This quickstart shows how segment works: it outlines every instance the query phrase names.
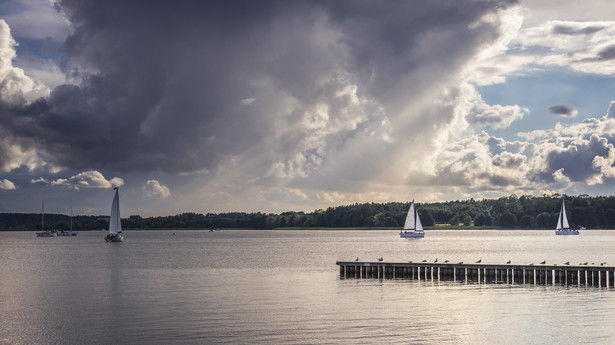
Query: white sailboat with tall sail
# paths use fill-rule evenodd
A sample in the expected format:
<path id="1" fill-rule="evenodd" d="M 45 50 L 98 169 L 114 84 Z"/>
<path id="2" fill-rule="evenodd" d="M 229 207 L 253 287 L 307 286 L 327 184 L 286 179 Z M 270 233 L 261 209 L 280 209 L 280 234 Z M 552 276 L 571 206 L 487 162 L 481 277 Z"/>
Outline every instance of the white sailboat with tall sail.
<path id="1" fill-rule="evenodd" d="M 42 203 L 41 216 L 41 231 L 36 233 L 36 236 L 39 237 L 57 237 L 57 233 L 54 231 L 45 231 L 44 228 L 44 199 Z"/>
<path id="2" fill-rule="evenodd" d="M 106 242 L 122 242 L 123 238 L 121 222 L 120 214 L 119 195 L 119 187 L 114 187 L 115 193 L 112 204 L 110 216 L 109 227 L 109 232 L 105 239 Z"/>
<path id="3" fill-rule="evenodd" d="M 556 228 L 556 235 L 579 235 L 579 230 L 570 228 L 567 218 L 566 213 L 564 201 L 563 197 L 562 199 L 562 204 Z"/>
<path id="4" fill-rule="evenodd" d="M 424 231 L 414 202 L 413 200 L 408 211 L 404 226 L 404 227 L 400 233 L 400 237 L 409 238 L 420 238 L 424 237 Z"/>

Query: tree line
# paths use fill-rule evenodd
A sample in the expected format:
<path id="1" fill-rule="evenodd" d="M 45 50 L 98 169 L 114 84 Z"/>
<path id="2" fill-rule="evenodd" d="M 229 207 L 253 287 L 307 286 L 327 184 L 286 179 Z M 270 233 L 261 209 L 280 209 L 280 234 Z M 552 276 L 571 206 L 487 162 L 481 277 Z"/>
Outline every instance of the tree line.
<path id="1" fill-rule="evenodd" d="M 388 203 L 359 203 L 316 210 L 310 213 L 290 211 L 278 214 L 257 212 L 253 213 L 236 212 L 226 213 L 183 213 L 172 216 L 149 217 L 145 218 L 137 215 L 122 219 L 123 229 L 228 229 L 233 228 L 250 229 L 304 228 L 402 228 L 410 203 L 390 202 Z M 427 228 L 443 225 L 451 227 L 471 227 L 525 229 L 555 229 L 562 201 L 562 195 L 544 196 L 540 197 L 511 195 L 497 199 L 465 200 L 416 204 L 423 225 Z M 615 229 L 615 197 L 579 195 L 580 196 L 564 196 L 568 218 L 571 226 L 576 227 L 582 226 L 595 229 Z M 34 213 L 1 213 L 0 218 L 0 230 L 39 230 L 41 226 L 41 215 Z M 96 230 L 108 228 L 108 216 L 76 216 L 71 219 L 74 230 Z M 44 229 L 70 229 L 71 216 L 57 214 L 45 214 Z"/>

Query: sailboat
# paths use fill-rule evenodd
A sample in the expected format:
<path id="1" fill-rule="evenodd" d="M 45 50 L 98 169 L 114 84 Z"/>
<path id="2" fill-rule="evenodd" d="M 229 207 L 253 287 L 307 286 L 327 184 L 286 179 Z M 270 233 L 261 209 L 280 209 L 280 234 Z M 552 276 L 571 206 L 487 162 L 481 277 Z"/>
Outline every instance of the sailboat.
<path id="1" fill-rule="evenodd" d="M 62 230 L 59 234 L 61 236 L 77 236 L 78 234 L 78 232 L 77 231 L 73 231 L 73 210 L 71 206 L 71 212 L 70 225 L 70 229 L 71 230 L 67 231 Z"/>
<path id="2" fill-rule="evenodd" d="M 41 231 L 36 233 L 36 236 L 39 237 L 57 237 L 57 233 L 54 231 L 44 231 L 44 199 L 42 203 L 41 218 Z"/>
<path id="3" fill-rule="evenodd" d="M 400 237 L 409 238 L 411 237 L 416 238 L 420 238 L 424 237 L 424 233 L 422 225 L 417 211 L 415 205 L 414 200 L 410 206 L 405 222 L 404 227 L 400 233 Z"/>
<path id="4" fill-rule="evenodd" d="M 119 188 L 114 186 L 115 193 L 112 204 L 110 216 L 109 227 L 109 232 L 105 239 L 106 242 L 122 242 L 123 238 L 120 215 L 119 194 L 118 196 Z"/>
<path id="5" fill-rule="evenodd" d="M 578 235 L 579 231 L 576 229 L 571 229 L 568 222 L 565 209 L 564 199 L 562 197 L 562 204 L 555 233 L 557 234 L 555 235 Z"/>

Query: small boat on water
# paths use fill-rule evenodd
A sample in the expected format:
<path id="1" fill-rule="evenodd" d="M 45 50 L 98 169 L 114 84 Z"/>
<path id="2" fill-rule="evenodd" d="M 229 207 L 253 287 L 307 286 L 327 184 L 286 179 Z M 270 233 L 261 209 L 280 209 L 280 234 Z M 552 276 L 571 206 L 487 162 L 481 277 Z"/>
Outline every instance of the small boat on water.
<path id="1" fill-rule="evenodd" d="M 120 214 L 119 195 L 118 196 L 119 188 L 114 186 L 115 193 L 112 204 L 109 223 L 109 232 L 105 239 L 106 242 L 122 242 L 123 238 L 121 222 Z"/>
<path id="2" fill-rule="evenodd" d="M 58 236 L 77 236 L 78 234 L 78 232 L 77 231 L 73 231 L 73 211 L 71 206 L 70 230 L 69 231 L 65 231 L 63 230 L 58 233 Z"/>
<path id="3" fill-rule="evenodd" d="M 45 231 L 44 228 L 44 199 L 42 203 L 41 220 L 41 231 L 36 233 L 36 236 L 39 237 L 57 237 L 57 232 L 52 230 L 48 231 Z"/>
<path id="4" fill-rule="evenodd" d="M 570 228 L 567 218 L 565 208 L 564 200 L 562 197 L 562 204 L 555 233 L 557 234 L 555 235 L 579 235 L 579 230 L 572 228 Z"/>
<path id="5" fill-rule="evenodd" d="M 417 211 L 415 205 L 414 201 L 412 201 L 405 221 L 404 227 L 400 233 L 400 237 L 405 238 L 424 238 L 424 231 Z"/>

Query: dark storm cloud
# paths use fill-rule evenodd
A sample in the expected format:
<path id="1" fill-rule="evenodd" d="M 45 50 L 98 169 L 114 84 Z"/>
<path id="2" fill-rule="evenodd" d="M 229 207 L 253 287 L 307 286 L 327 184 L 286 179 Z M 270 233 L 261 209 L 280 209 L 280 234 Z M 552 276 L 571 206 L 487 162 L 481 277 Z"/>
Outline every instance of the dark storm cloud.
<path id="1" fill-rule="evenodd" d="M 605 61 L 606 60 L 611 60 L 615 59 L 615 45 L 613 45 L 608 47 L 607 47 L 602 50 L 598 53 L 598 59 L 601 60 Z"/>
<path id="2" fill-rule="evenodd" d="M 587 140 L 573 142 L 565 148 L 551 151 L 546 156 L 546 166 L 542 174 L 542 178 L 548 181 L 553 181 L 553 173 L 563 168 L 562 174 L 574 182 L 587 181 L 600 174 L 600 168 L 593 164 L 596 157 L 609 158 L 609 153 L 613 154 L 613 145 L 608 143 L 607 139 L 598 136 L 594 134 Z"/>
<path id="3" fill-rule="evenodd" d="M 549 111 L 554 114 L 560 115 L 566 117 L 576 117 L 578 113 L 577 109 L 574 107 L 567 105 L 554 105 L 550 107 L 549 106 Z"/>
<path id="4" fill-rule="evenodd" d="M 597 25 L 581 26 L 582 27 L 576 26 L 566 25 L 560 24 L 562 25 L 555 25 L 552 30 L 554 34 L 571 35 L 590 35 L 598 32 L 604 29 L 606 27 Z"/>
<path id="5" fill-rule="evenodd" d="M 159 170 L 171 172 L 188 172 L 214 168 L 222 160 L 245 151 L 260 148 L 261 153 L 276 150 L 284 157 L 296 155 L 296 147 L 305 146 L 307 131 L 297 130 L 302 124 L 302 114 L 316 102 L 331 102 L 327 92 L 333 76 L 359 86 L 361 94 L 378 102 L 390 117 L 398 116 L 412 99 L 437 83 L 446 80 L 483 44 L 499 36 L 492 23 L 476 24 L 483 15 L 513 3 L 508 1 L 390 1 L 385 3 L 354 1 L 86 1 L 66 0 L 59 3 L 74 28 L 62 47 L 71 67 L 66 72 L 82 77 L 79 85 L 63 85 L 53 90 L 49 96 L 21 108 L 2 111 L 1 127 L 14 135 L 22 147 L 35 146 L 53 164 L 74 169 Z M 322 152 L 316 143 L 300 153 L 306 157 L 315 155 L 317 165 L 322 158 Z M 263 157 L 263 166 L 271 166 L 273 158 Z M 345 131 L 354 136 L 354 128 Z M 369 121 L 370 113 L 361 121 Z"/>

